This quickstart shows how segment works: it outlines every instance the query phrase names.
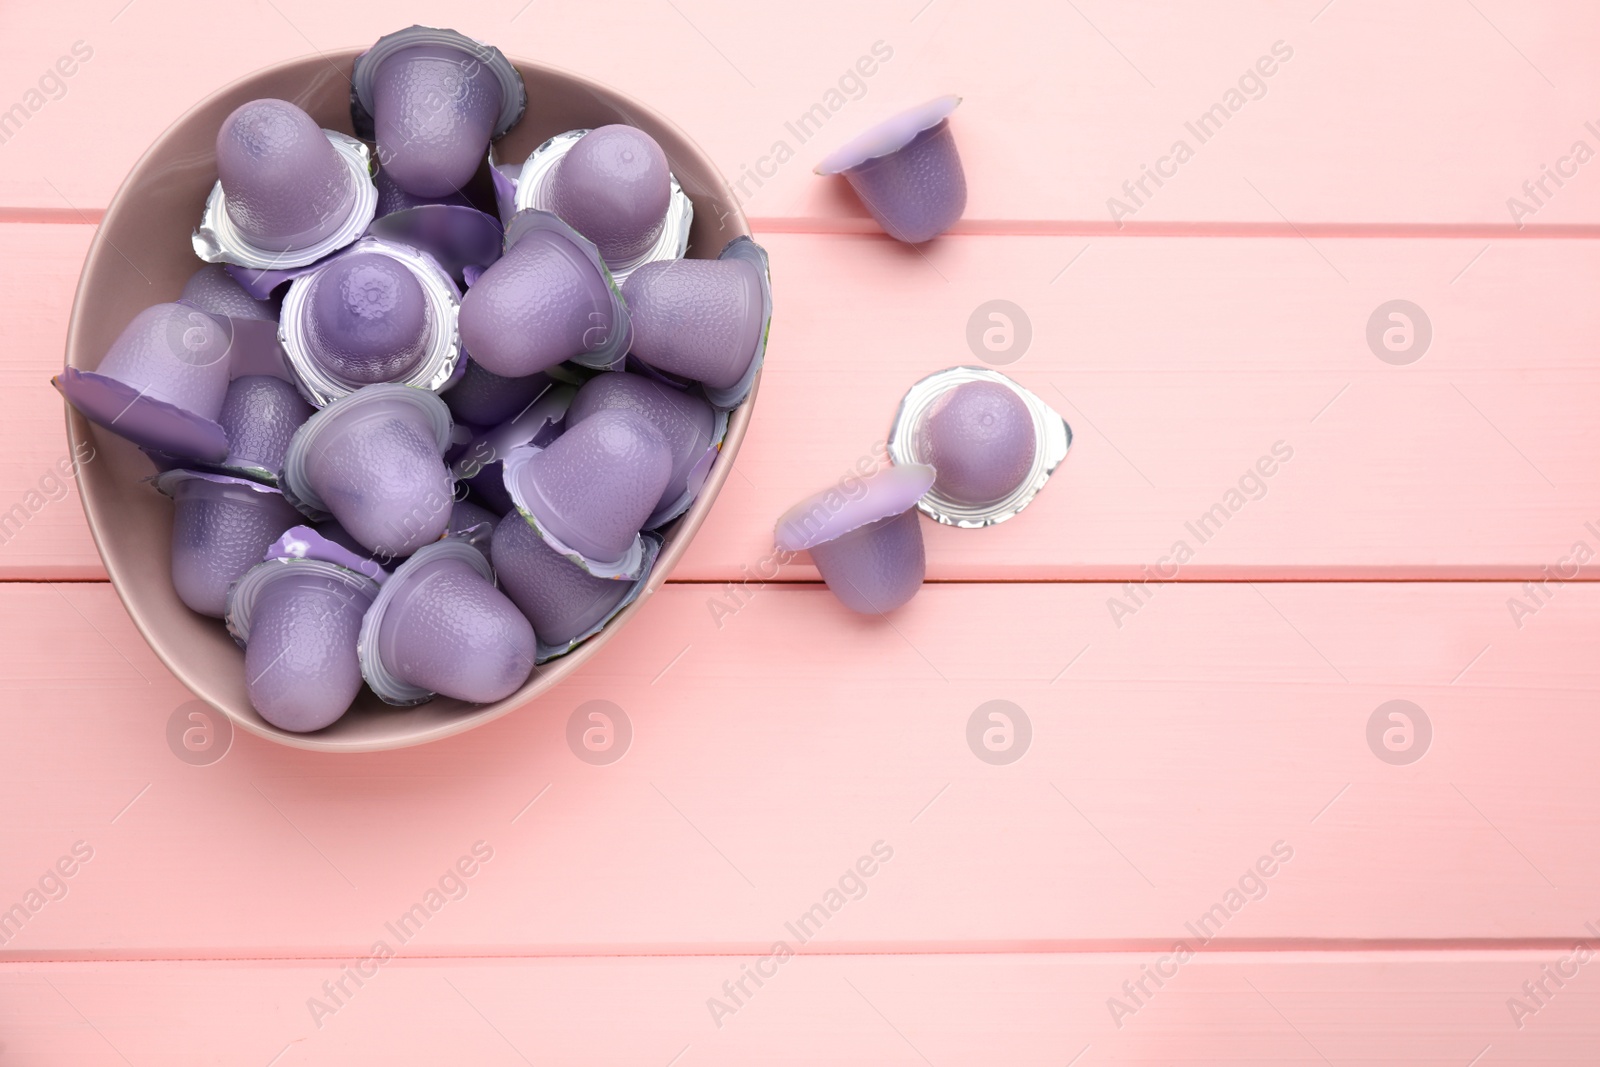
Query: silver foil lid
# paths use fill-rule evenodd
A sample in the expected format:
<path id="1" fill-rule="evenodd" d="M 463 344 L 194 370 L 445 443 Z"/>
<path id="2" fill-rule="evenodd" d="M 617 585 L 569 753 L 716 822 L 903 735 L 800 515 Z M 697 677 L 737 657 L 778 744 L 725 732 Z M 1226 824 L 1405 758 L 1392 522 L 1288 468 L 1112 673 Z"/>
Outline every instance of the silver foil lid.
<path id="1" fill-rule="evenodd" d="M 453 280 L 431 256 L 410 246 L 367 236 L 351 246 L 345 254 L 378 253 L 403 264 L 419 282 L 426 303 L 430 333 L 427 352 L 410 374 L 393 382 L 435 393 L 454 380 L 462 351 L 459 338 L 458 317 L 461 295 Z M 312 289 L 321 272 L 339 261 L 335 259 L 293 280 L 282 303 L 278 335 L 302 393 L 318 409 L 371 383 L 342 380 L 312 356 L 308 333 Z"/>
<path id="2" fill-rule="evenodd" d="M 355 195 L 350 211 L 339 227 L 325 239 L 305 248 L 288 251 L 276 251 L 255 246 L 234 224 L 226 209 L 226 197 L 220 180 L 216 182 L 207 200 L 200 225 L 191 237 L 193 250 L 200 260 L 263 270 L 292 268 L 314 263 L 353 242 L 363 234 L 376 214 L 377 190 L 371 176 L 371 153 L 363 142 L 337 131 L 322 129 L 324 134 L 352 173 Z"/>
<path id="3" fill-rule="evenodd" d="M 669 169 L 670 195 L 668 208 L 660 232 L 653 246 L 638 256 L 625 261 L 607 262 L 607 267 L 619 288 L 633 271 L 645 263 L 681 259 L 686 253 L 693 216 L 693 204 Z M 552 199 L 553 179 L 556 165 L 590 129 L 578 129 L 556 135 L 539 146 L 523 165 L 517 178 L 514 207 L 518 211 L 530 208 L 553 212 Z"/>
<path id="4" fill-rule="evenodd" d="M 1062 417 L 1031 391 L 1006 376 L 988 369 L 962 366 L 940 371 L 917 382 L 904 397 L 890 430 L 888 448 L 894 464 L 924 464 L 930 462 L 918 448 L 918 428 L 936 402 L 954 388 L 973 381 L 1000 384 L 1021 398 L 1031 416 L 1035 432 L 1034 456 L 1028 474 L 1003 498 L 977 505 L 951 500 L 940 494 L 937 483 L 916 502 L 919 510 L 939 523 L 964 528 L 981 528 L 995 525 L 1016 516 L 1034 499 L 1066 456 L 1072 440 L 1071 428 Z"/>

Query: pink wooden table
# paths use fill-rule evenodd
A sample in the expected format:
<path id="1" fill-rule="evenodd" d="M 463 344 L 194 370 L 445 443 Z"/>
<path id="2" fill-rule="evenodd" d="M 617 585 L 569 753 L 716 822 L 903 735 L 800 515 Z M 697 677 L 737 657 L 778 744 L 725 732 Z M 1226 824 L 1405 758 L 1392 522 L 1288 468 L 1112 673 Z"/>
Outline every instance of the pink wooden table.
<path id="1" fill-rule="evenodd" d="M 821 0 L 780 6 L 716 0 L 481 4 L 90 0 L 0 7 L 0 287 L 7 323 L 0 358 L 0 641 L 0 1064 L 995 1064 L 1593 1064 L 1600 1061 L 1600 716 L 1600 465 L 1600 161 L 1600 15 L 1585 0 L 1040 0 Z M 772 256 L 779 315 L 752 433 L 710 521 L 666 590 L 613 644 L 549 698 L 470 734 L 416 750 L 335 759 L 239 736 L 186 763 L 168 739 L 197 708 L 142 643 L 107 583 L 70 484 L 60 403 L 51 389 L 77 274 L 98 216 L 144 145 L 196 99 L 247 70 L 312 51 L 357 46 L 411 21 L 446 25 L 616 85 L 673 117 L 720 162 Z M 848 616 L 802 562 L 749 585 L 783 507 L 845 473 L 882 438 L 901 392 L 926 372 L 985 357 L 1062 408 L 1077 434 L 1068 463 L 1026 516 L 986 533 L 929 527 L 929 586 L 888 624 Z M 881 237 L 847 193 L 809 173 L 813 162 L 872 119 L 946 91 L 966 97 L 954 120 L 972 194 L 955 233 L 915 252 Z M 567 743 L 569 718 L 595 699 L 620 708 L 632 731 L 622 759 L 585 763 Z M 969 720 L 990 700 L 1014 705 L 1017 760 L 988 763 L 968 745 Z M 1019 307 L 1032 339 L 998 354 L 968 347 L 969 320 L 995 299 Z M 1412 333 L 1382 344 L 1390 301 L 1407 301 Z"/>

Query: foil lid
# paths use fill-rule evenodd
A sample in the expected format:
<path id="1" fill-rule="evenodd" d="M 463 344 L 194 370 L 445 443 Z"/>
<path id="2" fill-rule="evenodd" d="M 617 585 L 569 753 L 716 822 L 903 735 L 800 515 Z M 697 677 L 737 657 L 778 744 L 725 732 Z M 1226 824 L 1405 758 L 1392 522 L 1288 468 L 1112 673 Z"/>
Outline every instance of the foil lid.
<path id="1" fill-rule="evenodd" d="M 954 388 L 973 381 L 1000 384 L 1021 398 L 1032 419 L 1035 432 L 1035 450 L 1029 471 L 1012 491 L 1000 499 L 975 505 L 942 497 L 936 484 L 916 502 L 919 511 L 940 523 L 961 528 L 981 528 L 996 525 L 1017 515 L 1032 502 L 1066 456 L 1072 440 L 1071 428 L 1061 416 L 1031 391 L 1002 374 L 985 368 L 955 367 L 935 373 L 916 383 L 904 397 L 890 430 L 887 447 L 894 464 L 925 464 L 931 461 L 920 453 L 917 430 L 937 401 Z"/>
<path id="2" fill-rule="evenodd" d="M 418 281 L 426 302 L 430 327 L 429 349 L 411 373 L 393 383 L 436 393 L 456 378 L 462 350 L 457 323 L 461 293 L 451 278 L 430 255 L 410 246 L 367 236 L 350 247 L 348 253 L 377 253 L 402 263 Z M 308 336 L 311 292 L 319 273 L 335 260 L 295 279 L 285 296 L 277 333 L 302 393 L 318 409 L 369 384 L 340 379 L 313 357 Z"/>
<path id="3" fill-rule="evenodd" d="M 304 248 L 290 251 L 276 251 L 255 246 L 233 223 L 226 209 L 226 197 L 219 179 L 208 196 L 200 225 L 192 236 L 192 246 L 196 255 L 205 262 L 227 264 L 260 270 L 282 270 L 311 264 L 350 244 L 363 234 L 376 216 L 377 190 L 371 178 L 371 153 L 363 142 L 340 132 L 324 129 L 324 133 L 340 158 L 352 172 L 355 196 L 348 215 L 337 229 L 323 240 Z"/>
<path id="4" fill-rule="evenodd" d="M 670 193 L 669 204 L 661 230 L 653 246 L 637 256 L 625 261 L 607 262 L 607 266 L 617 285 L 621 286 L 635 269 L 649 262 L 681 259 L 686 253 L 693 216 L 693 204 L 669 170 Z M 514 208 L 519 211 L 530 208 L 552 212 L 552 190 L 555 167 L 589 129 L 578 129 L 556 135 L 539 146 L 523 165 L 515 183 Z"/>

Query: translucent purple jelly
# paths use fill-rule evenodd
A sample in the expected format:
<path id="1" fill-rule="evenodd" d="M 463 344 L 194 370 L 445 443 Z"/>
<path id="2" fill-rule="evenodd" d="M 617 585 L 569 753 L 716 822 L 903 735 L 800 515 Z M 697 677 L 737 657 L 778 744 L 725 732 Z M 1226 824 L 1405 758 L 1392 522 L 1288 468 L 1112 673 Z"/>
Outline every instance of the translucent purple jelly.
<path id="1" fill-rule="evenodd" d="M 896 116 L 872 128 L 823 161 L 816 170 L 821 174 L 842 173 L 876 220 L 890 236 L 907 243 L 922 243 L 945 231 L 961 217 L 966 204 L 967 189 L 964 173 L 947 117 L 961 101 L 956 97 L 947 95 Z"/>
<path id="2" fill-rule="evenodd" d="M 670 175 L 667 158 L 655 140 L 643 131 L 628 125 L 608 125 L 590 131 L 578 140 L 556 166 L 551 181 L 551 206 L 555 213 L 596 245 L 607 262 L 623 262 L 640 256 L 654 244 L 662 228 L 670 200 Z"/>
<path id="3" fill-rule="evenodd" d="M 595 413 L 607 410 L 630 410 L 644 417 L 666 441 L 673 460 L 671 476 L 652 516 L 652 521 L 699 485 L 690 486 L 691 475 L 704 476 L 708 454 L 714 450 L 717 416 L 711 405 L 702 397 L 638 374 L 616 372 L 599 374 L 580 388 L 567 413 L 567 426 L 577 425 Z"/>
<path id="4" fill-rule="evenodd" d="M 1034 421 L 1025 401 L 1013 390 L 994 382 L 966 382 L 950 390 L 932 404 L 916 429 L 916 453 L 937 469 L 934 490 L 956 503 L 976 506 L 1004 499 L 1022 483 L 1032 469 L 1037 444 Z"/>
<path id="5" fill-rule="evenodd" d="M 230 608 L 230 625 L 236 633 L 247 633 L 244 668 L 248 698 L 262 718 L 281 729 L 300 733 L 324 729 L 344 715 L 361 689 L 363 679 L 357 653 L 357 642 L 363 618 L 379 587 L 370 579 L 335 565 L 312 559 L 276 559 L 257 564 L 245 580 L 251 587 L 246 608 L 236 596 Z"/>
<path id="6" fill-rule="evenodd" d="M 462 299 L 459 322 L 462 342 L 473 359 L 491 373 L 505 377 L 524 377 L 602 347 L 621 325 L 615 321 L 612 294 L 604 276 L 577 245 L 553 231 L 541 230 L 523 236 L 477 280 Z"/>
<path id="7" fill-rule="evenodd" d="M 396 184 L 416 196 L 438 198 L 455 193 L 468 183 L 483 160 L 503 103 L 501 84 L 487 64 L 473 60 L 459 48 L 434 44 L 418 44 L 399 50 L 382 61 L 373 78 L 373 113 L 379 160 Z"/>
<path id="8" fill-rule="evenodd" d="M 288 445 L 294 433 L 314 411 L 293 386 L 280 378 L 262 375 L 250 375 L 235 379 L 228 388 L 218 420 L 228 437 L 229 451 L 224 462 L 226 466 L 260 472 L 275 478 L 281 470 Z"/>
<path id="9" fill-rule="evenodd" d="M 622 291 L 630 312 L 633 331 L 632 354 L 655 369 L 701 382 L 714 389 L 727 389 L 739 383 L 755 358 L 764 325 L 763 283 L 758 266 L 744 258 L 711 260 L 687 259 L 646 264 L 632 273 Z"/>
<path id="10" fill-rule="evenodd" d="M 774 535 L 779 548 L 793 554 L 807 549 L 829 589 L 846 607 L 863 614 L 884 614 L 904 604 L 918 592 L 925 574 L 925 553 L 915 504 L 934 482 L 935 472 L 931 466 L 910 464 L 887 467 L 862 482 L 831 487 L 800 502 L 779 518 Z"/>
<path id="11" fill-rule="evenodd" d="M 311 356 L 337 379 L 361 385 L 402 379 L 417 367 L 428 351 L 431 325 L 422 286 L 405 263 L 377 252 L 356 252 L 340 257 L 316 274 L 308 304 L 306 330 Z"/>
<path id="12" fill-rule="evenodd" d="M 195 612 L 219 618 L 226 614 L 228 588 L 263 558 L 268 547 L 302 518 L 277 490 L 239 478 L 177 470 L 159 476 L 157 485 L 175 500 L 170 562 L 173 584 L 181 600 Z"/>
<path id="13" fill-rule="evenodd" d="M 545 532 L 589 559 L 606 565 L 622 560 L 636 542 L 638 533 L 659 502 L 672 474 L 672 458 L 665 440 L 646 419 L 631 410 L 610 410 L 597 413 L 567 430 L 545 449 L 506 472 L 508 486 Z"/>
<path id="14" fill-rule="evenodd" d="M 446 542 L 418 553 L 389 580 L 383 593 L 388 602 L 377 622 L 376 647 L 384 670 L 408 685 L 468 702 L 487 703 L 503 699 L 521 686 L 533 669 L 536 653 L 535 630 L 514 604 L 471 564 L 447 550 L 460 543 Z"/>
<path id="15" fill-rule="evenodd" d="M 272 251 L 285 252 L 312 246 L 337 230 L 354 207 L 356 194 L 352 174 L 316 123 L 302 110 L 290 102 L 268 98 L 243 104 L 224 120 L 217 136 L 217 168 L 231 222 L 253 245 Z"/>
<path id="16" fill-rule="evenodd" d="M 600 624 L 628 596 L 632 583 L 593 576 L 552 549 L 520 514 L 513 513 L 500 520 L 494 531 L 492 554 L 496 574 L 504 590 L 532 624 L 541 642 L 548 646 L 566 646 Z"/>

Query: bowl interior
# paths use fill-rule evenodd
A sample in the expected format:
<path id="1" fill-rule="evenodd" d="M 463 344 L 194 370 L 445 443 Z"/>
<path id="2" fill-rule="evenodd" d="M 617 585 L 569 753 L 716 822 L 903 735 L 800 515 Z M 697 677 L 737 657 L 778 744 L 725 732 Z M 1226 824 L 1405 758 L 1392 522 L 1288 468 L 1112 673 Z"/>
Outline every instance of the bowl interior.
<path id="1" fill-rule="evenodd" d="M 726 440 L 703 490 L 689 511 L 672 525 L 645 592 L 602 631 L 571 654 L 540 666 L 519 692 L 496 704 L 475 706 L 440 697 L 415 709 L 392 708 L 364 690 L 352 710 L 329 729 L 306 736 L 283 731 L 262 720 L 247 700 L 242 654 L 218 620 L 197 615 L 179 601 L 170 581 L 171 503 L 143 481 L 155 468 L 133 445 L 68 411 L 68 433 L 74 447 L 88 441 L 97 457 L 80 468 L 80 490 L 89 525 L 115 589 L 155 652 L 187 687 L 245 729 L 289 745 L 313 749 L 357 751 L 409 746 L 470 729 L 528 702 L 578 668 L 639 611 L 671 570 L 711 508 L 746 433 L 754 392 L 730 418 Z M 216 177 L 214 139 L 224 117 L 247 100 L 271 96 L 295 102 L 324 127 L 351 134 L 349 77 L 357 51 L 285 62 L 249 76 L 209 97 L 177 121 L 138 162 L 110 205 L 86 259 L 70 321 L 65 364 L 91 371 L 126 324 L 148 305 L 177 299 L 186 280 L 200 266 L 189 240 Z M 523 120 L 495 145 L 498 159 L 520 162 L 546 138 L 566 130 L 618 123 L 636 125 L 657 139 L 695 210 L 688 255 L 713 259 L 729 240 L 749 232 L 743 215 L 712 161 L 670 121 L 619 93 L 570 73 L 514 59 L 525 80 L 530 101 Z"/>

